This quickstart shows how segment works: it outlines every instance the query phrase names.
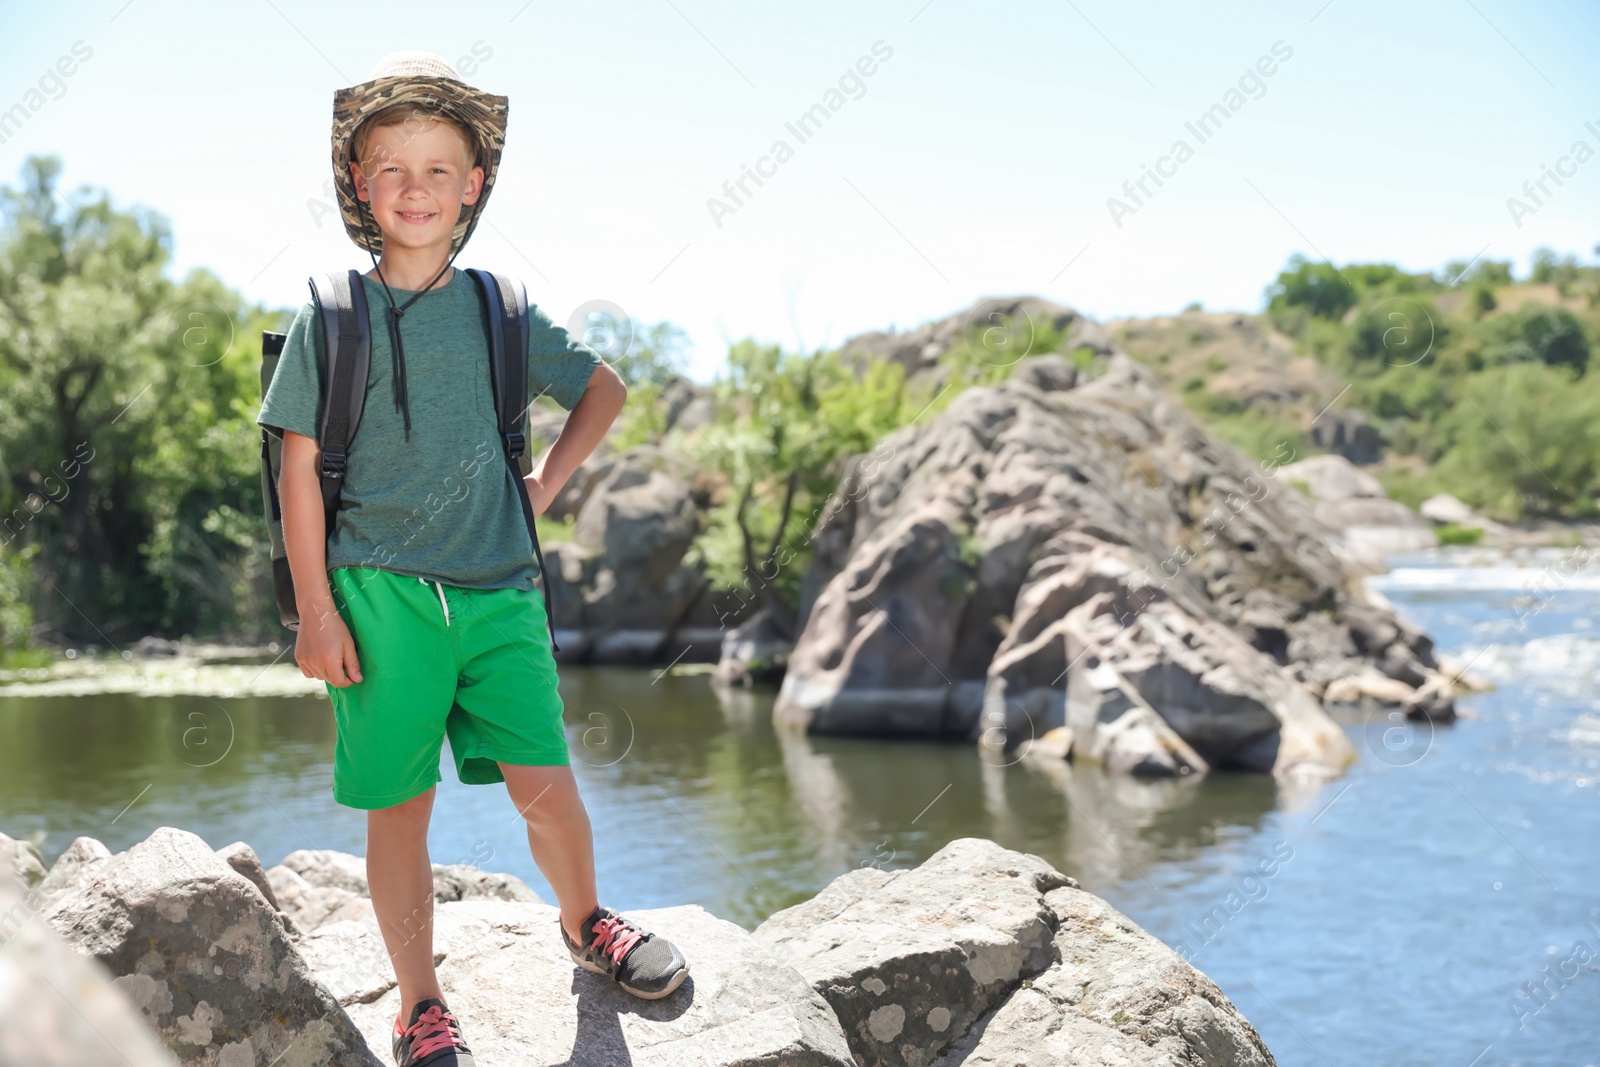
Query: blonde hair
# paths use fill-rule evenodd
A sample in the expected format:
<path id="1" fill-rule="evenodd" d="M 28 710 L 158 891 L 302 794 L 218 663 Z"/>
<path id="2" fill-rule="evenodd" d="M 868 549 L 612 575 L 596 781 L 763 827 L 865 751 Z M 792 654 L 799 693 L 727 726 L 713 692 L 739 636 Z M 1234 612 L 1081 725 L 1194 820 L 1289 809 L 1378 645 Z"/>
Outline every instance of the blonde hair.
<path id="1" fill-rule="evenodd" d="M 475 165 L 481 165 L 481 152 L 477 137 L 470 127 L 446 110 L 426 108 L 415 103 L 400 103 L 381 109 L 357 127 L 351 143 L 353 161 L 361 163 L 364 173 L 369 170 L 365 147 L 372 131 L 382 128 L 405 127 L 414 131 L 435 123 L 443 124 L 454 130 L 461 136 L 467 151 L 467 166 L 469 170 Z"/>

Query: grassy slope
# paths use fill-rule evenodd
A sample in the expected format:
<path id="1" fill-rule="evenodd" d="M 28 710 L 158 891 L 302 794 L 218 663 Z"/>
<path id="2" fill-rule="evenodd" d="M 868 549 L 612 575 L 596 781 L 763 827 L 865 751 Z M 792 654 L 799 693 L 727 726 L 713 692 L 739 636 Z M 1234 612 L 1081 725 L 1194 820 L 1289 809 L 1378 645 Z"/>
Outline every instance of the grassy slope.
<path id="1" fill-rule="evenodd" d="M 1369 418 L 1383 439 L 1382 456 L 1373 469 L 1394 496 L 1413 505 L 1435 492 L 1447 491 L 1508 519 L 1532 512 L 1583 515 L 1593 502 L 1498 507 L 1496 493 L 1473 477 L 1460 461 L 1441 463 L 1452 447 L 1448 410 L 1461 403 L 1462 391 L 1483 368 L 1474 366 L 1497 334 L 1523 309 L 1535 306 L 1564 308 L 1581 320 L 1592 342 L 1600 337 L 1600 280 L 1590 274 L 1565 286 L 1525 282 L 1483 287 L 1493 295 L 1493 309 L 1477 311 L 1478 294 L 1463 287 L 1420 294 L 1408 311 L 1419 325 L 1417 340 L 1436 332 L 1440 342 L 1412 368 L 1414 348 L 1399 358 L 1364 365 L 1346 350 L 1363 312 L 1385 304 L 1380 293 L 1350 309 L 1335 322 L 1316 323 L 1294 338 L 1275 327 L 1273 315 L 1187 310 L 1178 315 L 1113 320 L 1105 324 L 1117 346 L 1153 369 L 1208 429 L 1262 459 L 1281 441 L 1292 441 L 1302 456 L 1328 450 L 1313 439 L 1312 422 L 1331 404 L 1332 416 L 1322 415 L 1323 424 L 1342 418 Z M 1428 394 L 1429 402 L 1391 405 L 1385 401 L 1389 390 Z M 1576 381 L 1575 388 L 1600 393 L 1599 368 Z M 1540 462 L 1524 455 L 1535 495 L 1541 490 Z M 1494 409 L 1484 409 L 1485 420 L 1502 423 Z M 1511 448 L 1527 452 L 1531 447 L 1520 438 Z M 1573 441 L 1570 448 L 1588 448 L 1593 442 Z"/>

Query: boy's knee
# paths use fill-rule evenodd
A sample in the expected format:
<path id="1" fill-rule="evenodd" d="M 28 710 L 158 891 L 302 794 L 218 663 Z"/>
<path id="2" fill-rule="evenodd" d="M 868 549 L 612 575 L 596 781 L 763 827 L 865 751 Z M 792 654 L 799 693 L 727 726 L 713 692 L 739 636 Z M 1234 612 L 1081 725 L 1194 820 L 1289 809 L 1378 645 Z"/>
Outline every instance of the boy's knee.
<path id="1" fill-rule="evenodd" d="M 377 824 L 390 831 L 417 831 L 425 834 L 429 826 L 432 805 L 437 785 L 412 798 L 390 807 L 369 810 L 369 823 Z"/>

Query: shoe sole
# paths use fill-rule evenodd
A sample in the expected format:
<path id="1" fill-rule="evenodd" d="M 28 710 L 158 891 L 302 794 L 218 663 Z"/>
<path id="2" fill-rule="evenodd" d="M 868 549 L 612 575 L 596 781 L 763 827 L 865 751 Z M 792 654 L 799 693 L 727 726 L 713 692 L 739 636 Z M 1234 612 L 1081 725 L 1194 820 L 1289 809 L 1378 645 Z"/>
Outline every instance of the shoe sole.
<path id="1" fill-rule="evenodd" d="M 662 999 L 677 989 L 689 973 L 688 963 L 673 976 L 669 986 L 658 992 L 649 992 L 637 989 L 620 980 L 612 979 L 618 985 L 632 995 L 644 999 Z M 609 978 L 611 977 L 599 966 L 573 955 L 573 962 L 583 970 Z"/>

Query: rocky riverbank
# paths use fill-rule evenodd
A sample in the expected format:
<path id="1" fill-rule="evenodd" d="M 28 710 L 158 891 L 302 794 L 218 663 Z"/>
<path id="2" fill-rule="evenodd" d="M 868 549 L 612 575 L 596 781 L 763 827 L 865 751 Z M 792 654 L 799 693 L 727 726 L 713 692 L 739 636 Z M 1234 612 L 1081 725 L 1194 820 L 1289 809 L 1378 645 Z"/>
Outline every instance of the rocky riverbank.
<path id="1" fill-rule="evenodd" d="M 481 1064 L 742 1067 L 957 1067 L 961 1065 L 1272 1065 L 1275 1061 L 1252 1026 L 1210 980 L 1127 918 L 1037 857 L 963 837 L 909 870 L 855 869 L 749 932 L 691 905 L 637 912 L 639 920 L 684 948 L 693 970 L 681 988 L 663 1001 L 640 1001 L 573 965 L 559 946 L 555 910 L 516 878 L 462 866 L 435 866 L 434 950 L 442 983 Z M 366 896 L 365 860 L 339 852 L 301 851 L 267 871 L 243 841 L 215 851 L 195 834 L 165 826 L 121 854 L 81 837 L 46 870 L 33 846 L 0 836 L 0 1037 L 0 1060 L 58 1067 L 124 1062 L 134 1067 L 179 1064 L 207 1067 L 372 1067 L 389 1062 L 388 1039 L 399 1005 L 386 950 Z"/>
<path id="2" fill-rule="evenodd" d="M 993 301 L 911 332 L 862 335 L 843 346 L 847 360 L 898 362 L 912 381 L 939 388 L 948 369 L 939 358 L 995 315 L 1055 339 L 1059 353 L 1004 353 L 1015 365 L 1001 384 L 967 388 L 945 409 L 902 428 L 847 465 L 814 533 L 797 612 L 772 612 L 715 587 L 691 552 L 711 510 L 740 489 L 693 463 L 685 446 L 713 414 L 709 391 L 675 379 L 657 399 L 660 431 L 649 444 L 599 450 L 562 489 L 546 517 L 571 528 L 544 548 L 563 663 L 710 665 L 721 687 L 779 684 L 775 718 L 806 732 L 961 738 L 1006 761 L 1027 754 L 1097 761 L 1116 772 L 1177 778 L 1223 768 L 1315 779 L 1339 775 L 1357 755 L 1327 709 L 1396 712 L 1437 723 L 1454 720 L 1462 681 L 1423 634 L 1361 583 L 1387 552 L 1421 548 L 1478 529 L 1487 542 L 1519 536 L 1441 495 L 1414 514 L 1341 455 L 1301 456 L 1287 439 L 1273 460 L 1257 463 L 1206 433 L 1151 370 L 1129 358 L 1102 327 L 1073 310 L 1032 298 Z M 320 693 L 284 656 L 265 666 L 180 664 L 184 647 L 156 641 L 142 653 L 174 661 L 156 669 L 84 661 L 0 688 L 0 693 L 191 692 L 222 696 Z M 540 420 L 533 429 L 548 439 L 560 426 Z"/>

